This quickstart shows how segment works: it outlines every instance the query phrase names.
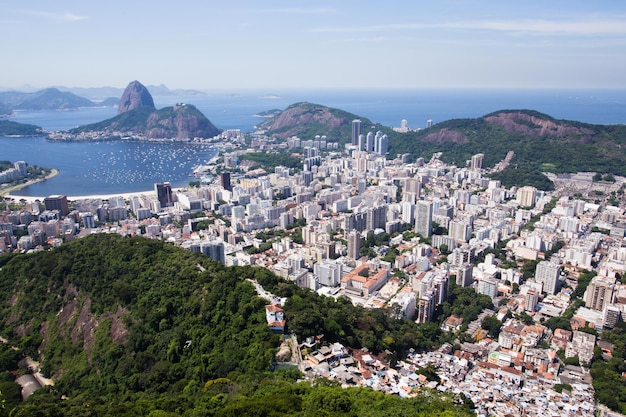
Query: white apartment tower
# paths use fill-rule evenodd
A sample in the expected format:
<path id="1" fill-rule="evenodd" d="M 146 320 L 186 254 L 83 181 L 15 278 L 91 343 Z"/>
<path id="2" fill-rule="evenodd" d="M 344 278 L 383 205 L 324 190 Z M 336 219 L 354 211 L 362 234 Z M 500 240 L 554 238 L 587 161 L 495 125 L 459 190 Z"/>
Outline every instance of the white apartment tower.
<path id="1" fill-rule="evenodd" d="M 355 260 L 360 257 L 361 235 L 359 231 L 353 230 L 348 235 L 348 258 Z"/>
<path id="2" fill-rule="evenodd" d="M 483 152 L 475 155 L 473 155 L 471 159 L 470 165 L 470 169 L 473 170 L 479 170 L 483 168 L 484 156 Z"/>
<path id="3" fill-rule="evenodd" d="M 535 273 L 535 277 L 537 281 L 543 283 L 543 291 L 548 294 L 555 294 L 558 290 L 559 279 L 560 273 L 560 269 L 559 265 L 553 263 L 548 261 L 542 261 L 537 265 Z"/>
<path id="4" fill-rule="evenodd" d="M 615 280 L 611 278 L 599 276 L 595 276 L 591 281 L 585 293 L 585 303 L 587 308 L 599 311 L 604 311 L 607 305 L 612 303 L 614 289 L 615 285 L 614 284 Z"/>
<path id="5" fill-rule="evenodd" d="M 522 207 L 534 207 L 537 193 L 537 188 L 530 186 L 525 186 L 518 189 L 516 196 L 516 200 L 520 205 Z"/>

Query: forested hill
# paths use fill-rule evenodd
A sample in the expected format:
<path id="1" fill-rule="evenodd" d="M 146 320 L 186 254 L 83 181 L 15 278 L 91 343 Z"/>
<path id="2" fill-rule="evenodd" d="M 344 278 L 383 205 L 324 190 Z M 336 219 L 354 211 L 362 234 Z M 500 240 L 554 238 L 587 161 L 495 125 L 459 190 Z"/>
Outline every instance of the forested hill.
<path id="1" fill-rule="evenodd" d="M 539 112 L 528 110 L 503 110 L 475 119 L 456 119 L 435 124 L 430 128 L 415 132 L 402 133 L 390 132 L 390 155 L 409 153 L 416 157 L 423 157 L 427 160 L 436 152 L 443 152 L 441 159 L 462 166 L 476 153 L 485 153 L 485 167 L 491 167 L 503 159 L 510 150 L 515 152 L 512 168 L 521 167 L 527 170 L 551 171 L 556 173 L 590 171 L 620 175 L 626 175 L 626 125 L 594 125 L 572 121 L 558 120 Z"/>
<path id="2" fill-rule="evenodd" d="M 361 118 L 351 113 L 338 109 L 307 102 L 299 102 L 291 105 L 274 117 L 267 119 L 259 125 L 259 129 L 265 129 L 269 135 L 285 139 L 292 136 L 298 136 L 302 139 L 313 139 L 315 135 L 326 135 L 329 141 L 335 141 L 341 143 L 350 143 L 352 131 L 352 121 L 359 118 L 362 122 L 363 129 L 371 128 L 372 122 L 365 118 Z"/>
<path id="3" fill-rule="evenodd" d="M 41 127 L 35 125 L 16 122 L 8 120 L 0 120 L 0 136 L 42 136 L 46 135 L 46 134 Z"/>
<path id="4" fill-rule="evenodd" d="M 10 373 L 1 372 L 0 389 L 5 407 L 0 409 L 0 416 L 64 415 L 107 416 L 181 415 L 186 416 L 273 416 L 361 415 L 384 416 L 402 411 L 403 415 L 470 415 L 468 410 L 447 399 L 432 395 L 405 400 L 362 389 L 343 390 L 339 388 L 295 382 L 295 372 L 268 372 L 280 337 L 269 332 L 265 317 L 265 301 L 257 297 L 254 287 L 245 278 L 255 278 L 285 295 L 291 293 L 294 300 L 284 308 L 297 334 L 324 331 L 329 338 L 349 338 L 355 345 L 372 343 L 373 349 L 394 348 L 409 343 L 430 343 L 415 325 L 402 322 L 377 323 L 377 317 L 360 309 L 315 296 L 278 279 L 267 270 L 256 268 L 227 268 L 205 257 L 160 241 L 100 234 L 76 240 L 53 250 L 26 255 L 4 255 L 0 257 L 0 333 L 9 343 L 0 345 L 0 371 L 18 371 L 16 354 L 9 346 L 19 346 L 19 354 L 42 360 L 43 373 L 55 379 L 55 387 L 40 389 L 24 403 L 9 394 L 17 392 Z M 382 332 L 386 335 L 385 345 L 375 346 L 376 340 L 384 340 Z M 354 330 L 351 326 L 360 322 L 362 328 Z M 438 328 L 428 330 L 436 337 Z"/>
<path id="5" fill-rule="evenodd" d="M 220 133 L 220 130 L 193 105 L 180 104 L 156 110 L 148 106 L 141 106 L 100 122 L 82 126 L 72 129 L 70 133 L 77 134 L 82 132 L 97 131 L 106 131 L 113 135 L 117 132 L 129 133 L 143 135 L 149 139 L 188 139 L 197 137 L 210 138 Z"/>

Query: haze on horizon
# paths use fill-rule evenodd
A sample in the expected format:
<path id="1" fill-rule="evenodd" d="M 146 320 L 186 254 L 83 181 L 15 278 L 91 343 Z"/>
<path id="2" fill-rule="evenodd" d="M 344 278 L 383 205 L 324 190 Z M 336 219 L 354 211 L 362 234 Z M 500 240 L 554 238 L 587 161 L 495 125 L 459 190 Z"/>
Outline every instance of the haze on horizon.
<path id="1" fill-rule="evenodd" d="M 0 35 L 3 40 L 3 64 L 0 68 L 0 89 L 19 89 L 27 85 L 37 88 L 52 86 L 81 87 L 124 86 L 136 78 L 146 85 L 164 83 L 170 88 L 218 89 L 387 88 L 626 88 L 626 2 L 550 1 L 531 0 L 526 2 L 447 0 L 439 2 L 408 1 L 366 2 L 351 0 L 336 2 L 325 0 L 313 2 L 279 0 L 263 3 L 251 0 L 224 2 L 169 1 L 133 2 L 115 0 L 102 2 L 32 0 L 28 2 L 1 2 L 0 7 Z"/>

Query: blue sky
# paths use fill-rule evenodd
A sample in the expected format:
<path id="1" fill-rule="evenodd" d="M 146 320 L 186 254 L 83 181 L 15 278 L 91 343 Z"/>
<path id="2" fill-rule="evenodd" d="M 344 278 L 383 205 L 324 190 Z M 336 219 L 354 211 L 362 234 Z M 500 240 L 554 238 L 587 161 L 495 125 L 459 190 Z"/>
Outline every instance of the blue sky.
<path id="1" fill-rule="evenodd" d="M 165 84 L 171 88 L 217 89 L 362 88 L 626 88 L 626 1 L 452 1 L 239 1 L 156 0 L 152 1 L 60 1 L 21 0 L 0 2 L 0 36 L 2 40 L 0 74 L 0 88 L 19 88 L 27 84 L 36 87 L 59 85 L 71 87 L 124 86 L 136 79 L 145 84 Z"/>

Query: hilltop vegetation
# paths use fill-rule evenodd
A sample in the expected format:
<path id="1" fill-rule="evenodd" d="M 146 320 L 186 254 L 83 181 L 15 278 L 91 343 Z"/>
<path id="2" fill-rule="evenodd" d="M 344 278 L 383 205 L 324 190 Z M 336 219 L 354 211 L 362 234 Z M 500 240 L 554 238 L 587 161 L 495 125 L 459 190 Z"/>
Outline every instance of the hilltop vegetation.
<path id="1" fill-rule="evenodd" d="M 29 124 L 25 124 L 7 120 L 0 120 L 0 136 L 40 136 L 44 134 L 41 127 L 35 125 Z"/>
<path id="2" fill-rule="evenodd" d="M 489 168 L 502 160 L 510 150 L 516 152 L 510 170 L 521 169 L 521 174 L 528 173 L 536 174 L 541 171 L 549 171 L 558 173 L 588 171 L 626 175 L 626 152 L 623 148 L 626 138 L 626 126 L 622 125 L 605 126 L 553 119 L 549 116 L 534 111 L 524 110 L 504 110 L 475 119 L 455 119 L 439 123 L 430 128 L 415 132 L 404 133 L 390 132 L 390 155 L 408 153 L 415 157 L 423 157 L 428 160 L 434 152 L 442 152 L 442 160 L 462 166 L 476 153 L 485 153 L 484 165 Z M 519 172 L 510 174 L 522 177 Z"/>
<path id="3" fill-rule="evenodd" d="M 269 271 L 257 268 L 227 268 L 205 257 L 159 241 L 100 234 L 77 240 L 54 250 L 27 255 L 12 254 L 0 257 L 0 321 L 3 335 L 24 354 L 42 358 L 42 371 L 56 380 L 55 387 L 40 390 L 11 412 L 11 416 L 44 415 L 147 415 L 158 410 L 164 415 L 301 415 L 386 415 L 403 409 L 403 415 L 469 415 L 466 408 L 460 408 L 452 399 L 436 395 L 406 401 L 361 389 L 348 390 L 294 383 L 298 373 L 268 373 L 280 338 L 269 331 L 265 319 L 265 301 L 257 297 L 254 288 L 245 278 L 256 278 L 285 295 L 292 291 L 293 299 L 285 308 L 294 331 L 301 336 L 323 330 L 327 337 L 370 347 L 376 351 L 419 342 L 421 347 L 432 346 L 438 331 L 437 326 L 420 330 L 415 323 L 389 319 L 382 313 L 370 313 L 345 303 L 322 298 L 279 280 Z M 14 357 L 7 357 L 4 370 L 14 370 Z M 323 324 L 323 328 L 308 326 L 313 318 Z M 308 298 L 315 304 L 308 308 Z"/>
<path id="4" fill-rule="evenodd" d="M 94 131 L 121 132 L 143 135 L 147 138 L 157 139 L 162 138 L 169 138 L 184 139 L 198 137 L 213 137 L 220 132 L 194 105 L 178 105 L 155 110 L 148 106 L 141 106 L 125 112 L 106 120 L 72 129 L 70 133 L 76 134 L 82 132 Z"/>
<path id="5" fill-rule="evenodd" d="M 590 171 L 618 175 L 626 175 L 626 125 L 595 125 L 573 121 L 559 120 L 533 110 L 502 110 L 474 119 L 455 119 L 442 122 L 424 130 L 401 133 L 380 125 L 375 125 L 368 119 L 340 110 L 305 102 L 293 104 L 274 117 L 263 122 L 259 127 L 266 130 L 269 135 L 284 139 L 294 135 L 304 139 L 313 139 L 315 135 L 324 135 L 343 144 L 348 143 L 351 137 L 351 120 L 362 119 L 362 133 L 379 130 L 389 136 L 389 155 L 410 154 L 413 159 L 421 157 L 428 161 L 433 154 L 441 152 L 441 160 L 461 167 L 477 153 L 485 153 L 484 167 L 492 167 L 503 159 L 510 150 L 516 154 L 508 169 L 496 175 L 506 186 L 519 185 L 533 185 L 543 190 L 550 190 L 554 186 L 541 172 L 564 173 Z"/>
<path id="6" fill-rule="evenodd" d="M 352 120 L 360 118 L 355 115 L 342 110 L 311 103 L 303 102 L 299 102 L 291 105 L 275 116 L 265 121 L 259 125 L 259 128 L 267 130 L 268 134 L 284 139 L 293 136 L 297 136 L 305 140 L 312 139 L 317 135 L 324 135 L 331 141 L 336 141 L 340 143 L 347 143 L 351 141 L 352 127 Z M 372 122 L 365 118 L 361 118 L 363 127 L 371 126 Z"/>

